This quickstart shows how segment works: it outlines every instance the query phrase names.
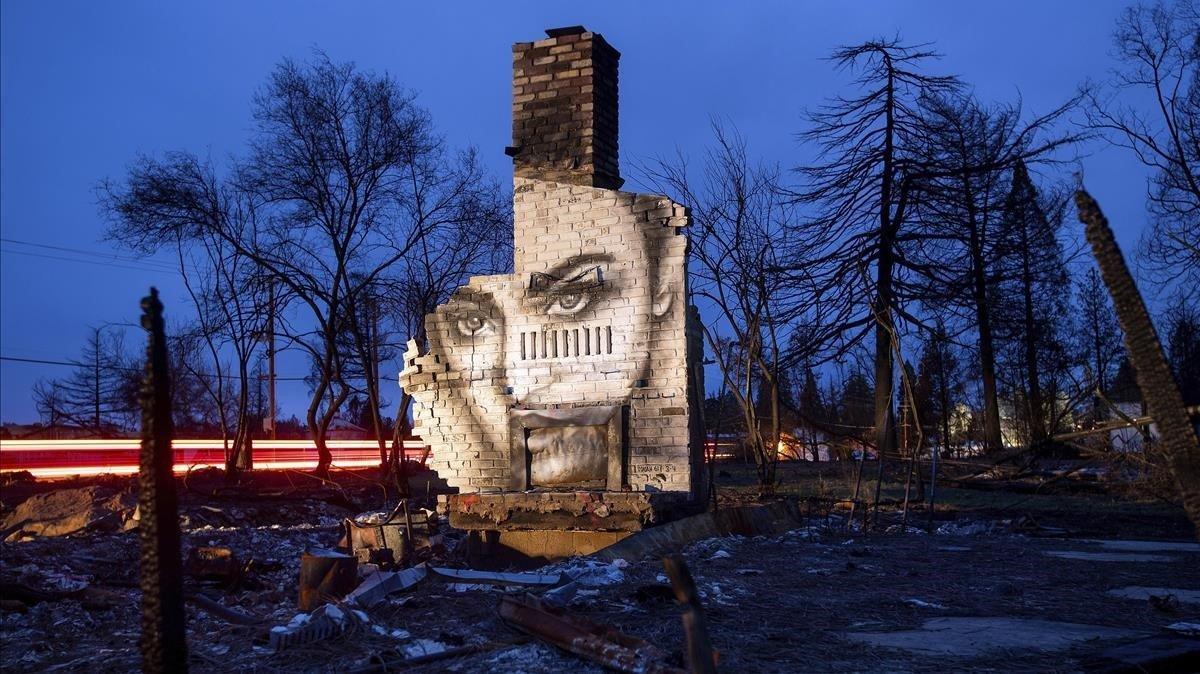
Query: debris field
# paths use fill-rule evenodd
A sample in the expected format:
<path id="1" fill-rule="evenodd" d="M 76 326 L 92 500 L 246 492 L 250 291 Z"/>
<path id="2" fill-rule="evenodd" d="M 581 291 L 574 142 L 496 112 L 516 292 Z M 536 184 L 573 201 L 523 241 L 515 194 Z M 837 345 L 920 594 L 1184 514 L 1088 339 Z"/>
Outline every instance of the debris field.
<path id="1" fill-rule="evenodd" d="M 1123 646 L 1161 637 L 1172 644 L 1195 643 L 1200 618 L 1200 544 L 1039 538 L 1012 533 L 1000 522 L 952 522 L 931 533 L 892 526 L 889 533 L 862 534 L 836 516 L 803 522 L 779 536 L 726 536 L 693 541 L 681 553 L 693 578 L 721 671 L 943 671 L 963 668 L 1078 671 Z M 539 607 L 648 647 L 642 671 L 674 671 L 686 668 L 683 607 L 676 602 L 660 556 L 637 559 L 580 558 L 507 573 L 468 570 L 456 550 L 462 537 L 449 530 L 410 560 L 417 565 L 391 574 L 370 563 L 358 565 L 352 594 L 303 612 L 298 606 L 301 557 L 334 549 L 347 531 L 344 519 L 358 514 L 321 498 L 297 498 L 260 507 L 230 504 L 183 507 L 189 658 L 194 671 L 384 671 L 402 666 L 417 671 L 604 671 L 597 665 L 516 627 L 512 612 Z M 128 671 L 139 667 L 138 536 L 110 518 L 102 526 L 67 536 L 25 536 L 2 543 L 3 610 L 0 614 L 0 667 L 5 671 Z"/>

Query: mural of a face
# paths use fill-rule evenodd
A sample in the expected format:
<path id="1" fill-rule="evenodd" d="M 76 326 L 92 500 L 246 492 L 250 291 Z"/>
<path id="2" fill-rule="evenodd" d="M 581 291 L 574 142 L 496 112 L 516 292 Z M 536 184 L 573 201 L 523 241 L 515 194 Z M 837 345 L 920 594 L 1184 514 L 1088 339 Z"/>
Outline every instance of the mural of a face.
<path id="1" fill-rule="evenodd" d="M 426 319 L 429 348 L 424 365 L 407 367 L 401 379 L 418 404 L 417 429 L 434 447 L 434 455 L 494 462 L 495 474 L 472 476 L 481 486 L 491 478 L 501 479 L 510 444 L 510 410 L 622 405 L 639 389 L 670 389 L 682 399 L 686 378 L 682 315 L 686 240 L 674 228 L 680 222 L 672 203 L 662 198 L 518 178 L 514 198 L 516 222 L 514 275 L 475 277 Z M 554 440 L 530 441 L 529 448 L 550 457 L 584 451 L 596 433 L 581 430 Z"/>

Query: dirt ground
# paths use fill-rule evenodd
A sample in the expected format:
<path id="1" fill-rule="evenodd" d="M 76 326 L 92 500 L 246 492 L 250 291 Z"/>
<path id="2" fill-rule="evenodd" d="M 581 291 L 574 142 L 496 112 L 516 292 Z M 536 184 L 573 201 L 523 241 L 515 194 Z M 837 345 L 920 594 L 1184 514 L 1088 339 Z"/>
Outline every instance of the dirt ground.
<path id="1" fill-rule="evenodd" d="M 859 634 L 919 629 L 926 620 L 959 617 L 1010 617 L 1123 628 L 1130 640 L 1180 622 L 1200 623 L 1200 604 L 1153 598 L 1129 599 L 1110 595 L 1107 591 L 1130 586 L 1200 590 L 1200 554 L 1186 548 L 1143 554 L 1118 552 L 1113 561 L 1067 558 L 1046 553 L 1102 553 L 1110 548 L 1079 536 L 1096 534 L 1095 525 L 1054 538 L 1024 535 L 1020 509 L 1007 508 L 983 518 L 986 509 L 940 512 L 928 531 L 913 526 L 901 533 L 896 513 L 884 514 L 879 533 L 861 534 L 839 512 L 815 514 L 781 537 L 702 539 L 683 552 L 700 590 L 711 637 L 723 671 L 1076 671 L 1086 658 L 1123 639 L 1084 640 L 1058 650 L 1000 648 L 964 654 L 913 651 L 864 643 Z M 188 587 L 264 621 L 262 626 L 237 626 L 188 605 L 189 654 L 193 671 L 354 671 L 430 652 L 486 642 L 508 642 L 521 636 L 499 619 L 496 609 L 504 588 L 461 586 L 430 579 L 349 621 L 347 631 L 323 641 L 274 652 L 267 644 L 268 630 L 294 619 L 299 556 L 305 549 L 334 547 L 339 534 L 337 521 L 373 499 L 367 485 L 343 503 L 325 487 L 311 499 L 300 494 L 266 505 L 224 501 L 216 511 L 185 504 L 184 551 L 196 546 L 227 546 L 252 563 L 246 584 L 234 590 Z M 87 585 L 98 592 L 82 600 L 49 601 L 0 613 L 0 668 L 4 671 L 127 671 L 138 668 L 137 531 L 89 534 L 0 544 L 0 558 L 5 577 L 64 588 Z M 570 611 L 658 645 L 676 667 L 683 665 L 680 608 L 670 597 L 659 559 L 615 561 L 569 560 L 541 570 L 574 577 L 581 588 L 569 605 Z M 413 671 L 561 672 L 602 670 L 533 640 L 426 664 Z M 1141 529 L 1137 519 L 1157 517 L 1132 508 L 1122 526 L 1107 532 L 1121 538 L 1164 538 L 1174 527 Z M 736 490 L 738 479 L 730 472 L 725 488 Z M 443 563 L 455 564 L 453 551 Z"/>

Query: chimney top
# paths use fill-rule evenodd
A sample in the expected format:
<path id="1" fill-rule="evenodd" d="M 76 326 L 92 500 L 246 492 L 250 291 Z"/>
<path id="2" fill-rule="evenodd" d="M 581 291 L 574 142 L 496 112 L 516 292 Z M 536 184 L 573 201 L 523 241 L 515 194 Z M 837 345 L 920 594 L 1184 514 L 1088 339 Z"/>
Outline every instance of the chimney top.
<path id="1" fill-rule="evenodd" d="M 621 55 L 600 36 L 579 25 L 545 30 L 548 38 L 533 42 L 516 43 L 513 47 L 513 144 L 504 151 L 514 159 L 515 176 L 619 190 L 623 182 L 619 175 L 618 152 L 618 62 Z"/>
<path id="2" fill-rule="evenodd" d="M 576 25 L 572 26 L 546 29 L 545 32 L 548 37 L 554 38 L 569 35 L 580 34 L 586 32 L 586 29 L 580 25 Z"/>

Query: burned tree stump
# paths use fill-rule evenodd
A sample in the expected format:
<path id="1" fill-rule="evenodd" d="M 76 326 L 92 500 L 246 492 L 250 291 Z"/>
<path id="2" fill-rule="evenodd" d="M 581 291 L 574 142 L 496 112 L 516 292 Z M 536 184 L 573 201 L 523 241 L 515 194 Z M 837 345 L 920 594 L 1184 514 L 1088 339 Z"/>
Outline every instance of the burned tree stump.
<path id="1" fill-rule="evenodd" d="M 690 672 L 694 674 L 710 674 L 716 672 L 715 654 L 710 642 L 699 596 L 693 579 L 681 555 L 673 554 L 663 558 L 663 565 L 674 591 L 677 602 L 685 608 L 682 618 L 687 644 L 686 656 Z"/>
<path id="2" fill-rule="evenodd" d="M 156 289 L 151 288 L 151 294 L 143 299 L 141 324 L 148 334 L 146 366 L 140 393 L 142 420 L 138 486 L 142 623 L 140 646 L 143 672 L 185 672 L 187 668 L 181 539 L 178 518 L 178 499 L 173 474 L 171 399 L 167 349 L 161 303 Z"/>
<path id="3" fill-rule="evenodd" d="M 1079 219 L 1085 226 L 1085 233 L 1095 256 L 1103 279 L 1112 297 L 1115 311 L 1124 334 L 1129 356 L 1136 373 L 1137 383 L 1145 398 L 1148 409 L 1161 431 L 1161 444 L 1171 472 L 1177 482 L 1184 508 L 1195 529 L 1196 536 L 1200 538 L 1200 442 L 1168 363 L 1142 297 L 1133 280 L 1107 221 L 1098 204 L 1085 190 L 1078 190 L 1075 196 Z"/>

